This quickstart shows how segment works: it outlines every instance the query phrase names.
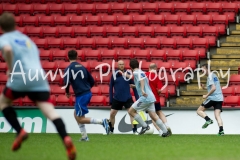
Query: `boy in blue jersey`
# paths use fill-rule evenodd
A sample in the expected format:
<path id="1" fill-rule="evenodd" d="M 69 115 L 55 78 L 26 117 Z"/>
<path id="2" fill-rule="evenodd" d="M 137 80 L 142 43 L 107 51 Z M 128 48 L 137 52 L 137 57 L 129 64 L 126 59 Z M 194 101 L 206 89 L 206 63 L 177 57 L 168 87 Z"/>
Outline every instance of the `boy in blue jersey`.
<path id="1" fill-rule="evenodd" d="M 131 106 L 129 110 L 129 114 L 141 125 L 142 125 L 142 129 L 139 134 L 140 135 L 144 134 L 146 131 L 150 129 L 150 128 L 146 122 L 144 122 L 140 115 L 136 112 L 139 111 L 148 111 L 149 114 L 151 118 L 163 132 L 162 137 L 168 137 L 169 135 L 169 133 L 166 127 L 161 120 L 160 120 L 155 111 L 155 106 L 154 104 L 156 100 L 154 95 L 149 85 L 148 79 L 145 74 L 140 68 L 139 70 L 139 62 L 135 59 L 131 59 L 130 62 L 130 66 L 133 71 L 134 81 L 139 97 L 139 99 Z M 129 78 L 131 77 L 126 73 L 122 74 Z"/>
<path id="2" fill-rule="evenodd" d="M 94 79 L 84 66 L 77 62 L 77 58 L 78 54 L 75 50 L 71 50 L 68 52 L 68 56 L 70 63 L 70 65 L 65 69 L 64 73 L 68 72 L 69 73 L 69 77 L 65 76 L 64 79 L 65 84 L 67 84 L 66 93 L 67 97 L 69 97 L 69 87 L 71 83 L 74 93 L 76 97 L 75 108 L 74 116 L 79 126 L 82 136 L 80 140 L 81 141 L 89 141 L 89 139 L 87 135 L 86 129 L 84 124 L 98 124 L 102 125 L 105 129 L 107 134 L 109 134 L 109 128 L 108 121 L 105 117 L 105 119 L 97 119 L 86 117 L 84 116 L 89 112 L 87 106 L 88 105 L 90 101 L 92 96 L 91 89 L 94 85 Z"/>
<path id="3" fill-rule="evenodd" d="M 118 69 L 115 71 L 116 73 L 115 77 L 112 75 L 109 88 L 109 96 L 111 107 L 109 123 L 110 131 L 111 135 L 114 131 L 115 117 L 118 111 L 118 110 L 122 110 L 123 106 L 127 109 L 127 112 L 131 106 L 134 102 L 133 101 L 132 96 L 130 92 L 130 85 L 132 89 L 133 89 L 136 100 L 138 99 L 138 96 L 133 80 L 126 80 L 124 79 L 122 74 L 117 71 L 120 71 L 125 72 L 124 63 L 122 60 L 119 60 L 118 63 Z M 132 126 L 133 133 L 136 134 L 137 132 L 137 125 L 132 125 L 133 119 L 130 115 L 130 119 Z M 114 88 L 114 92 L 113 94 L 113 90 Z"/>
<path id="4" fill-rule="evenodd" d="M 50 103 L 50 91 L 48 82 L 43 78 L 33 78 L 34 76 L 41 77 L 41 72 L 45 74 L 42 68 L 39 57 L 39 52 L 37 46 L 32 42 L 30 38 L 20 32 L 15 30 L 15 20 L 13 15 L 9 13 L 3 13 L 0 18 L 0 26 L 4 34 L 0 38 L 0 48 L 2 51 L 3 56 L 7 64 L 8 68 L 7 72 L 8 76 L 6 87 L 0 97 L 0 107 L 2 111 L 4 116 L 10 124 L 17 132 L 17 136 L 13 144 L 12 149 L 14 151 L 18 150 L 21 146 L 22 142 L 28 138 L 28 134 L 20 125 L 17 119 L 17 115 L 15 111 L 12 107 L 13 100 L 23 97 L 27 96 L 33 101 L 34 101 L 44 114 L 44 115 L 52 121 L 56 128 L 65 145 L 69 159 L 74 160 L 76 156 L 76 150 L 73 144 L 71 139 L 68 135 L 66 131 L 65 126 L 61 118 L 56 112 L 52 103 Z M 16 73 L 18 72 L 22 72 L 22 74 Z"/>
<path id="5" fill-rule="evenodd" d="M 207 126 L 213 123 L 213 122 L 206 114 L 204 111 L 209 108 L 214 107 L 214 111 L 215 117 L 218 123 L 219 127 L 219 131 L 218 135 L 224 135 L 223 124 L 220 114 L 222 111 L 223 96 L 222 91 L 218 77 L 215 74 L 208 71 L 208 66 L 209 65 L 205 64 L 201 66 L 202 70 L 206 71 L 206 75 L 208 76 L 207 81 L 206 88 L 203 84 L 201 85 L 203 89 L 207 89 L 208 91 L 209 92 L 205 95 L 203 95 L 203 99 L 206 99 L 197 110 L 197 114 L 206 120 L 205 124 L 202 127 L 203 129 L 209 127 Z"/>

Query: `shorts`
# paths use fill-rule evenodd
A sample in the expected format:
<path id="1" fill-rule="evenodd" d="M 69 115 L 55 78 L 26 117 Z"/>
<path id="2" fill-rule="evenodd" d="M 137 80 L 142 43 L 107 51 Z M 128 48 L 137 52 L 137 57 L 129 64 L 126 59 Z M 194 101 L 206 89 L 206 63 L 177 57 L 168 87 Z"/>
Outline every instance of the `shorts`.
<path id="1" fill-rule="evenodd" d="M 81 96 L 77 96 L 76 98 L 75 107 L 76 114 L 78 117 L 83 116 L 89 112 L 88 109 L 88 107 L 87 107 L 91 99 L 92 95 L 91 91 L 90 93 L 85 94 Z"/>
<path id="2" fill-rule="evenodd" d="M 161 110 L 161 106 L 159 101 L 158 103 L 155 103 L 155 108 L 156 112 Z"/>
<path id="3" fill-rule="evenodd" d="M 214 110 L 219 109 L 220 109 L 222 113 L 222 103 L 224 102 L 220 101 L 214 101 L 210 100 L 206 100 L 200 105 L 203 106 L 205 108 L 209 108 L 214 107 Z"/>
<path id="4" fill-rule="evenodd" d="M 156 103 L 152 102 L 154 103 L 148 103 L 140 102 L 138 99 L 137 101 L 133 103 L 132 107 L 137 111 L 142 111 L 155 112 L 155 105 L 154 104 Z"/>
<path id="5" fill-rule="evenodd" d="M 22 91 L 15 91 L 10 88 L 6 87 L 5 87 L 3 91 L 4 96 L 8 98 L 8 99 L 15 100 L 22 97 L 28 96 L 28 98 L 34 102 L 38 101 L 47 102 L 51 102 L 50 99 L 50 92 L 48 91 L 26 91 L 28 92 Z"/>
<path id="6" fill-rule="evenodd" d="M 126 102 L 122 102 L 117 100 L 113 98 L 112 103 L 111 109 L 118 110 L 122 110 L 123 106 L 127 109 L 131 107 L 133 103 L 134 103 L 132 98 L 129 98 Z"/>

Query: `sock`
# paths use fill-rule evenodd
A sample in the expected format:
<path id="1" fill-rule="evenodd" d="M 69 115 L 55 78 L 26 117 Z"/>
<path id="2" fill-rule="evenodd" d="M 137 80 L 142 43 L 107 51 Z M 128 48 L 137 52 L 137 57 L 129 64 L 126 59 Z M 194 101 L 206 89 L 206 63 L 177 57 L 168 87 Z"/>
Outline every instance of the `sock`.
<path id="1" fill-rule="evenodd" d="M 16 130 L 17 134 L 19 134 L 22 128 L 20 125 L 20 124 L 17 119 L 17 115 L 15 111 L 12 107 L 8 107 L 2 110 L 3 114 L 11 126 Z"/>
<path id="2" fill-rule="evenodd" d="M 164 132 L 162 133 L 167 133 L 167 128 L 166 127 L 160 119 L 159 118 L 156 122 L 157 126 Z"/>
<path id="3" fill-rule="evenodd" d="M 160 130 L 158 131 L 161 136 L 163 132 Z"/>
<path id="4" fill-rule="evenodd" d="M 147 127 L 147 125 L 143 120 L 139 114 L 136 114 L 134 117 L 134 118 L 138 123 L 142 125 L 142 127 Z"/>
<path id="5" fill-rule="evenodd" d="M 112 124 L 109 120 L 109 124 L 110 130 L 112 133 L 114 131 L 114 127 L 112 127 Z"/>
<path id="6" fill-rule="evenodd" d="M 61 138 L 64 140 L 65 137 L 69 135 L 67 133 L 65 127 L 65 126 L 61 118 L 58 118 L 52 121 L 56 128 Z"/>
<path id="7" fill-rule="evenodd" d="M 137 125 L 135 123 L 132 129 L 134 133 L 135 132 L 137 131 Z"/>
<path id="8" fill-rule="evenodd" d="M 167 122 L 165 123 L 163 124 L 168 128 L 170 128 Z"/>
<path id="9" fill-rule="evenodd" d="M 87 136 L 87 134 L 86 129 L 84 124 L 79 124 L 80 131 L 82 135 L 82 138 L 86 138 Z"/>
<path id="10" fill-rule="evenodd" d="M 223 126 L 220 126 L 219 128 L 219 132 L 223 131 Z"/>
<path id="11" fill-rule="evenodd" d="M 93 124 L 101 124 L 102 126 L 103 123 L 101 119 L 97 119 L 91 118 L 90 123 Z"/>
<path id="12" fill-rule="evenodd" d="M 207 115 L 204 119 L 207 121 L 211 120 Z"/>

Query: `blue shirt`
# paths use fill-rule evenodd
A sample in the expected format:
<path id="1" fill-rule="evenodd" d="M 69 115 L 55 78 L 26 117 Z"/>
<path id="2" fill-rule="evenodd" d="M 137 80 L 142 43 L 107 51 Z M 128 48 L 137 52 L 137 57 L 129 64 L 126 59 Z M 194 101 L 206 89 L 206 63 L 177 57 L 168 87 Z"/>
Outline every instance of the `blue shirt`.
<path id="1" fill-rule="evenodd" d="M 139 96 L 139 101 L 145 103 L 152 103 L 156 101 L 155 97 L 149 85 L 149 83 L 148 79 L 143 71 L 139 69 L 136 69 L 133 73 L 134 78 L 134 82 Z M 144 80 L 144 91 L 147 95 L 147 97 L 144 97 L 142 94 L 140 82 L 140 80 Z"/>
<path id="2" fill-rule="evenodd" d="M 207 89 L 209 93 L 213 84 L 215 85 L 216 89 L 211 95 L 209 95 L 207 99 L 214 101 L 223 101 L 223 96 L 222 91 L 218 77 L 213 73 L 210 73 L 207 79 Z"/>
<path id="3" fill-rule="evenodd" d="M 112 103 L 113 98 L 118 101 L 122 102 L 126 102 L 128 99 L 132 98 L 132 96 L 130 92 L 130 84 L 134 84 L 133 80 L 128 80 L 130 81 L 125 80 L 121 74 L 117 73 L 116 75 L 116 79 L 114 79 L 113 74 L 110 81 L 109 93 L 110 103 Z M 133 89 L 136 100 L 138 99 L 138 95 L 136 90 L 134 87 Z M 114 95 L 113 92 L 113 88 L 114 90 Z"/>
<path id="4" fill-rule="evenodd" d="M 3 34 L 0 38 L 0 47 L 1 51 L 5 46 L 10 46 L 12 50 L 13 55 L 12 68 L 12 73 L 13 73 L 8 80 L 7 83 L 7 87 L 8 87 L 15 91 L 48 91 L 50 90 L 49 85 L 46 78 L 45 77 L 45 73 L 41 65 L 39 55 L 39 51 L 37 47 L 31 39 L 25 35 L 18 31 L 11 31 L 13 32 L 8 32 Z M 14 74 L 14 73 L 18 73 L 16 72 L 20 72 L 23 74 Z M 12 82 L 11 80 L 12 77 Z"/>
<path id="5" fill-rule="evenodd" d="M 75 96 L 80 96 L 88 93 L 91 92 L 91 88 L 92 88 L 94 84 L 94 80 L 90 73 L 88 71 L 84 66 L 77 62 L 72 62 L 64 71 L 65 74 L 67 71 L 69 76 L 65 76 L 64 79 L 64 83 L 69 85 L 66 89 L 66 92 L 69 93 L 69 87 L 70 83 L 72 87 L 75 94 Z M 69 77 L 69 81 L 68 79 Z"/>

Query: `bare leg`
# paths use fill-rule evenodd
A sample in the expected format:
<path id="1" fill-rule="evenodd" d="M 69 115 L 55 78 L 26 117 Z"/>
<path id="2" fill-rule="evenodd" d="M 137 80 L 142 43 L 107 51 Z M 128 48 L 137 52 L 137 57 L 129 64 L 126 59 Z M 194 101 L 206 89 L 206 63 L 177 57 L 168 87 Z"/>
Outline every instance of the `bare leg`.
<path id="1" fill-rule="evenodd" d="M 113 133 L 115 121 L 115 117 L 118 111 L 118 110 L 111 109 L 110 113 L 110 117 L 109 121 L 111 133 L 112 131 Z"/>
<path id="2" fill-rule="evenodd" d="M 208 115 L 205 113 L 206 108 L 205 108 L 202 106 L 201 106 L 197 109 L 197 113 L 200 117 L 204 118 Z"/>
<path id="3" fill-rule="evenodd" d="M 218 123 L 219 127 L 222 126 L 223 126 L 223 124 L 220 114 L 221 114 L 221 110 L 217 109 L 214 111 L 214 113 L 215 117 Z"/>

